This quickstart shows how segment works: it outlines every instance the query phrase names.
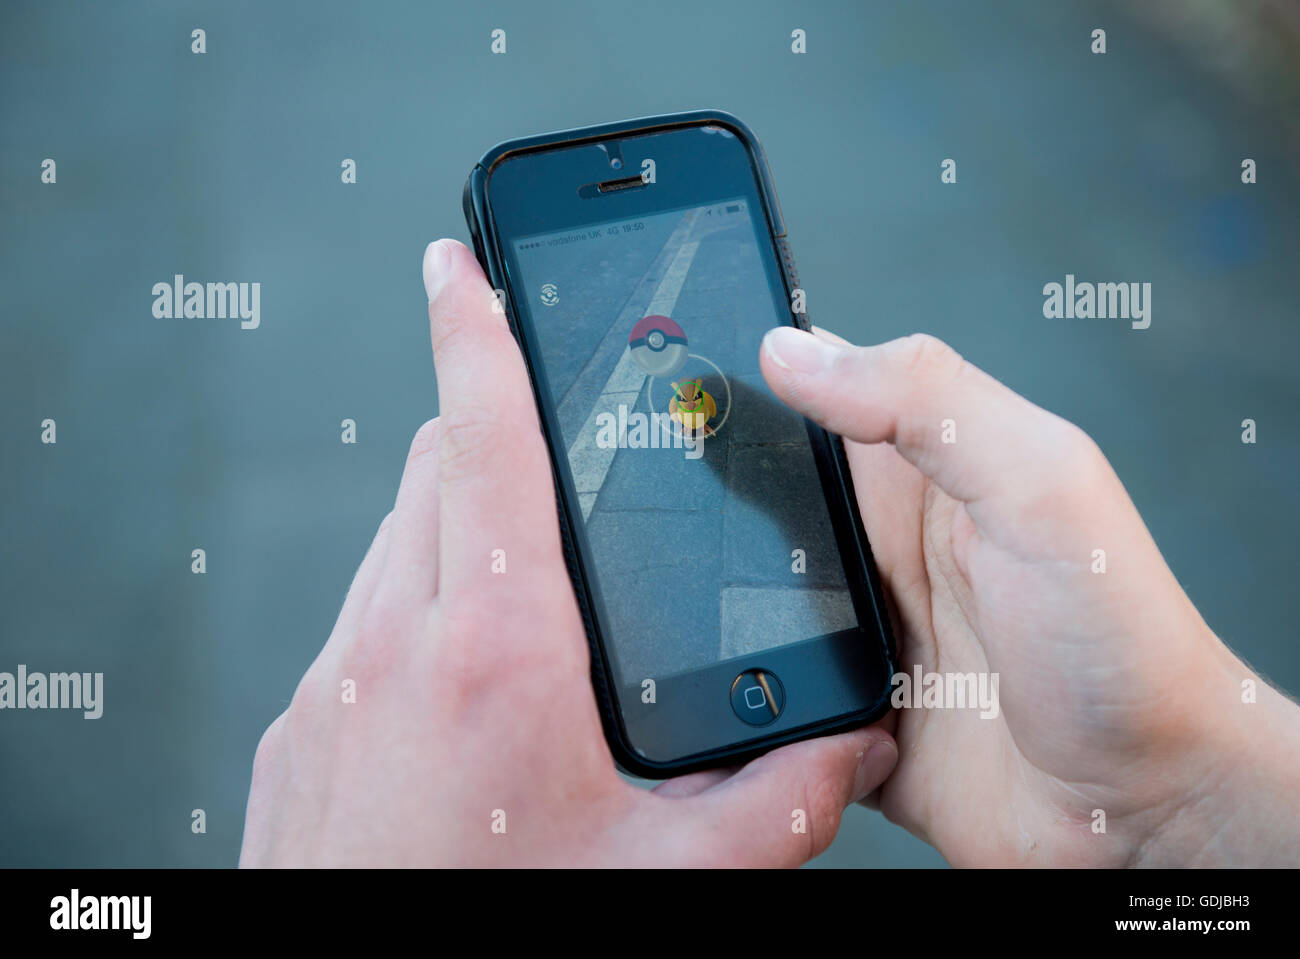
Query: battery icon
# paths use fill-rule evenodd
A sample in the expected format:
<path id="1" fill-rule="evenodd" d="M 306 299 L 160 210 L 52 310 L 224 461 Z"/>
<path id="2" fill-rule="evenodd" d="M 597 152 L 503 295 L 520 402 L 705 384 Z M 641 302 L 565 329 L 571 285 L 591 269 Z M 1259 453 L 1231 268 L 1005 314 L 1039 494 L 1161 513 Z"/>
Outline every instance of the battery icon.
<path id="1" fill-rule="evenodd" d="M 734 204 L 726 206 L 726 212 L 729 214 L 733 213 L 737 213 L 741 211 L 741 206 L 738 204 Z"/>

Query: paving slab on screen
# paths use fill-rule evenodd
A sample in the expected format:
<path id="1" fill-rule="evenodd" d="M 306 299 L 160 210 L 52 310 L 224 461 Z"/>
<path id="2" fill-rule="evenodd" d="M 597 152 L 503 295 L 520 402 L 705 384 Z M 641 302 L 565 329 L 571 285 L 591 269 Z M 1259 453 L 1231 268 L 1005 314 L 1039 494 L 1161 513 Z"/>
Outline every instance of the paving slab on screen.
<path id="1" fill-rule="evenodd" d="M 519 239 L 513 246 L 531 313 L 599 583 L 607 630 L 623 685 L 696 669 L 719 661 L 853 627 L 857 624 L 803 420 L 774 397 L 759 372 L 759 349 L 764 332 L 789 319 L 779 313 L 763 267 L 749 201 L 739 197 L 704 206 Z"/>

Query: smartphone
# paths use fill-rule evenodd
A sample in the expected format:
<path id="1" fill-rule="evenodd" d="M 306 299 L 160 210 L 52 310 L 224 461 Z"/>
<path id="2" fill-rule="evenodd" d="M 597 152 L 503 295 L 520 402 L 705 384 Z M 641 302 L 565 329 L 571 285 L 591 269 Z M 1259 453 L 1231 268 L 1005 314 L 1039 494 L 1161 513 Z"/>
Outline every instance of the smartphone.
<path id="1" fill-rule="evenodd" d="M 894 650 L 883 595 L 859 512 L 841 441 L 776 400 L 759 371 L 759 350 L 764 333 L 780 323 L 810 328 L 785 229 L 762 148 L 748 127 L 726 112 L 708 110 L 626 121 L 509 141 L 485 153 L 464 187 L 464 207 L 473 243 L 526 360 L 552 462 L 565 555 L 590 642 L 593 684 L 607 740 L 619 766 L 636 776 L 662 778 L 713 766 L 739 764 L 780 744 L 850 728 L 879 718 L 889 707 Z"/>

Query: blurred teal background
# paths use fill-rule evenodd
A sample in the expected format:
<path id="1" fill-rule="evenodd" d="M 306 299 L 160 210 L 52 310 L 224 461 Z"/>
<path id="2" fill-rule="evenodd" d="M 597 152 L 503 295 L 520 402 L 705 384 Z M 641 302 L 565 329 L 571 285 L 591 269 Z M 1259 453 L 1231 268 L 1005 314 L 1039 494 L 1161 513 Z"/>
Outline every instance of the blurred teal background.
<path id="1" fill-rule="evenodd" d="M 1112 460 L 1180 581 L 1218 634 L 1292 695 L 1300 689 L 1296 544 L 1300 513 L 1296 279 L 1300 256 L 1300 26 L 1293 2 L 1156 2 L 1140 4 L 1011 2 L 784 3 L 719 0 L 713 3 L 6 3 L 0 13 L 0 245 L 0 498 L 0 667 L 105 672 L 105 716 L 7 710 L 0 715 L 0 865 L 229 865 L 236 862 L 254 746 L 327 636 L 355 567 L 392 500 L 411 434 L 438 409 L 418 263 L 426 242 L 446 234 L 465 239 L 460 190 L 473 161 L 494 142 L 528 133 L 711 105 L 735 112 L 764 140 L 815 321 L 860 342 L 930 331 L 1031 399 L 1086 427 Z M 1152 328 L 1138 332 L 1119 320 L 1044 320 L 1041 288 L 1069 273 L 1081 279 L 1152 282 Z M 244 332 L 234 320 L 155 320 L 151 286 L 178 273 L 197 281 L 261 282 L 261 329 Z M 876 815 L 855 807 L 821 865 L 941 865 L 937 853 Z M 1258 161 L 1258 185 L 1240 183 L 1241 158 Z M 958 160 L 958 184 L 939 184 L 942 159 Z M 192 548 L 207 549 L 208 574 L 190 574 Z M 1108 53 L 1089 52 L 1092 28 L 1107 29 Z M 58 421 L 57 446 L 39 443 L 44 418 Z M 342 419 L 358 422 L 357 445 L 339 443 Z M 489 53 L 492 29 L 507 30 L 507 54 Z M 340 184 L 342 159 L 356 159 L 358 183 Z M 1242 445 L 1240 422 L 1257 420 L 1258 444 Z M 192 29 L 207 30 L 207 54 L 190 53 Z M 807 30 L 807 54 L 790 53 L 792 29 Z M 40 183 L 44 158 L 57 160 L 57 184 Z M 193 808 L 207 811 L 207 834 L 190 832 Z"/>

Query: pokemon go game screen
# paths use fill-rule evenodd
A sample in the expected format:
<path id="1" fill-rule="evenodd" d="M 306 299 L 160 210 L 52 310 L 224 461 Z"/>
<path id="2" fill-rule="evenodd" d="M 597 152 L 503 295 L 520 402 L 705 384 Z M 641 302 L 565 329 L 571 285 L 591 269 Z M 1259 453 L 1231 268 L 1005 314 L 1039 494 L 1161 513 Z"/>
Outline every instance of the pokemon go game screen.
<path id="1" fill-rule="evenodd" d="M 716 204 L 517 239 L 514 249 L 540 347 L 573 483 L 599 577 L 598 590 L 621 684 L 694 670 L 717 662 L 857 626 L 803 418 L 773 397 L 759 370 L 759 346 L 766 330 L 788 321 L 774 302 L 761 257 L 749 201 L 739 197 Z"/>

